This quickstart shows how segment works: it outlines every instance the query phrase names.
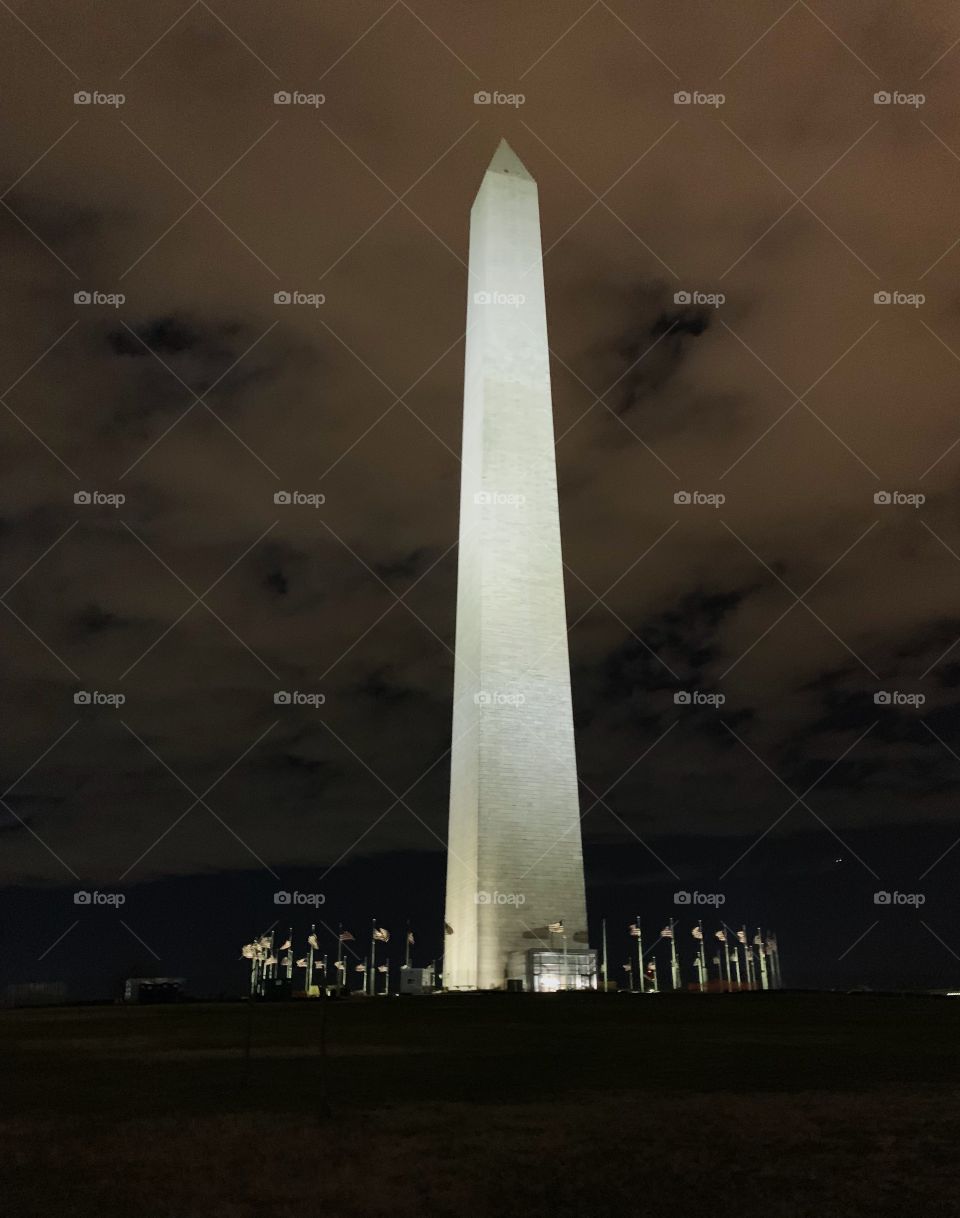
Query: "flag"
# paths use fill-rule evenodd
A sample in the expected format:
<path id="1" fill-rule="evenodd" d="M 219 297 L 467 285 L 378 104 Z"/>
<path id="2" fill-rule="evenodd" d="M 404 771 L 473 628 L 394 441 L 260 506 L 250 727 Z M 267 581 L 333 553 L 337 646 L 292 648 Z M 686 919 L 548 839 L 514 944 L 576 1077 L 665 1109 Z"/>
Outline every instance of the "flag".
<path id="1" fill-rule="evenodd" d="M 745 930 L 742 929 L 736 932 L 738 941 L 745 946 L 747 943 L 747 938 Z"/>
<path id="2" fill-rule="evenodd" d="M 271 954 L 265 959 L 265 964 L 270 965 L 274 965 L 278 963 L 277 958 Z"/>
<path id="3" fill-rule="evenodd" d="M 256 957 L 258 948 L 256 944 L 248 944 L 243 946 L 241 950 L 243 958 L 252 959 Z"/>
<path id="4" fill-rule="evenodd" d="M 712 963 L 719 966 L 721 962 L 719 955 L 712 957 Z"/>
<path id="5" fill-rule="evenodd" d="M 296 961 L 296 966 L 300 968 L 308 968 L 308 963 L 307 958 L 302 958 Z"/>
<path id="6" fill-rule="evenodd" d="M 726 943 L 726 935 L 724 930 L 721 929 L 715 932 L 715 936 L 721 943 Z"/>
<path id="7" fill-rule="evenodd" d="M 702 940 L 703 936 L 702 930 L 699 926 L 692 928 L 692 934 L 695 939 Z"/>
<path id="8" fill-rule="evenodd" d="M 655 961 L 651 960 L 646 964 L 646 970 L 649 974 L 653 974 L 656 969 Z"/>
<path id="9" fill-rule="evenodd" d="M 360 972 L 366 972 L 366 965 L 362 963 L 355 966 L 355 971 Z"/>
<path id="10" fill-rule="evenodd" d="M 548 924 L 548 931 L 551 933 L 562 933 L 564 928 L 563 920 Z"/>
<path id="11" fill-rule="evenodd" d="M 271 945 L 271 938 L 267 935 L 263 935 L 257 942 L 258 946 L 265 950 L 269 949 Z"/>
<path id="12" fill-rule="evenodd" d="M 335 967 L 340 970 L 346 970 L 346 964 L 341 960 L 337 960 L 335 963 Z"/>
<path id="13" fill-rule="evenodd" d="M 754 938 L 753 943 L 758 946 L 762 944 L 762 940 L 759 932 Z"/>
<path id="14" fill-rule="evenodd" d="M 640 937 L 641 933 L 640 928 L 638 924 L 634 923 L 629 925 L 629 932 L 631 936 L 636 937 Z"/>
<path id="15" fill-rule="evenodd" d="M 315 933 L 311 933 L 308 937 L 307 941 L 309 946 L 315 950 L 319 950 L 319 945 L 317 937 Z"/>
<path id="16" fill-rule="evenodd" d="M 624 970 L 628 971 L 632 969 L 632 963 L 626 963 L 622 966 Z"/>
<path id="17" fill-rule="evenodd" d="M 281 944 L 279 950 L 283 951 L 291 948 L 291 940 L 288 938 Z"/>
<path id="18" fill-rule="evenodd" d="M 415 942 L 414 936 L 413 932 L 408 932 L 407 937 L 407 943 L 412 946 Z"/>
<path id="19" fill-rule="evenodd" d="M 386 973 L 388 970 L 388 965 L 382 964 L 377 966 L 377 971 L 381 973 Z"/>
<path id="20" fill-rule="evenodd" d="M 452 935 L 454 932 L 453 928 L 451 927 L 449 923 L 445 922 L 444 925 L 444 931 L 445 935 Z"/>
<path id="21" fill-rule="evenodd" d="M 389 933 L 386 929 L 374 927 L 373 932 L 373 938 L 375 941 L 388 942 L 390 937 Z"/>
<path id="22" fill-rule="evenodd" d="M 672 927 L 666 925 L 660 932 L 661 937 L 669 939 L 674 939 L 674 933 Z"/>
<path id="23" fill-rule="evenodd" d="M 354 941 L 354 936 L 348 931 L 342 931 L 339 935 L 339 942 L 345 942 Z"/>

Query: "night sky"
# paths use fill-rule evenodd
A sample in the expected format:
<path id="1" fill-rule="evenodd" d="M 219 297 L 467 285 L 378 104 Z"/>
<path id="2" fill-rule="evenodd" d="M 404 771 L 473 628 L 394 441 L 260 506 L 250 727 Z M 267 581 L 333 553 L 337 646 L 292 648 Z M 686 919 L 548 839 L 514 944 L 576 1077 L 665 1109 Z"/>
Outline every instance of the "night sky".
<path id="1" fill-rule="evenodd" d="M 689 980 L 691 912 L 672 904 L 675 890 L 723 893 L 726 922 L 776 928 L 787 984 L 960 986 L 957 878 L 960 873 L 960 513 L 960 110 L 960 18 L 944 0 L 915 9 L 873 0 L 636 3 L 624 0 L 213 3 L 16 0 L 1 5 L 0 190 L 3 600 L 0 850 L 2 981 L 66 980 L 76 996 L 106 993 L 129 972 L 185 975 L 194 994 L 239 991 L 248 973 L 238 946 L 286 915 L 273 904 L 277 889 L 324 893 L 322 924 L 364 937 L 373 915 L 399 939 L 409 918 L 420 963 L 440 953 L 451 717 L 468 210 L 499 138 L 506 137 L 539 183 L 588 901 L 595 946 L 606 915 L 615 969 L 628 957 L 627 923 L 638 913 L 651 938 L 674 913 Z M 79 889 L 124 895 L 122 908 L 75 906 Z M 875 905 L 875 891 L 923 895 L 923 904 Z M 322 705 L 275 705 L 279 690 L 322 696 Z M 326 496 L 323 505 L 274 503 L 278 491 Z M 323 94 L 322 104 L 275 104 L 275 93 Z M 323 295 L 323 303 L 274 303 L 277 292 Z M 78 690 L 126 700 L 77 705 Z M 724 502 L 675 503 L 684 490 Z M 78 491 L 125 501 L 75 503 Z M 677 692 L 725 698 L 677 704 Z"/>

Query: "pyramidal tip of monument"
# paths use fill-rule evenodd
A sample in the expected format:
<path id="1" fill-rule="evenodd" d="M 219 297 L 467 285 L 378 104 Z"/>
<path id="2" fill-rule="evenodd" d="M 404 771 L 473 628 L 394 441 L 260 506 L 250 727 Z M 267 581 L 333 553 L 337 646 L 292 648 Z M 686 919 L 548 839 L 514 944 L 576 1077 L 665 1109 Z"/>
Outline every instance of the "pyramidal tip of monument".
<path id="1" fill-rule="evenodd" d="M 532 176 L 505 139 L 501 139 L 486 172 L 503 173 L 530 181 L 534 181 Z"/>

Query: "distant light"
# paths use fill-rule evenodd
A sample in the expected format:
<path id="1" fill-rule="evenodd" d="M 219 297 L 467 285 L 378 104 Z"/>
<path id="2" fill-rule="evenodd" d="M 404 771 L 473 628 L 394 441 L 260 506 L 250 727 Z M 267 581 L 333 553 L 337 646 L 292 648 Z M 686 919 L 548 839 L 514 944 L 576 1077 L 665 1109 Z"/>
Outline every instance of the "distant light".
<path id="1" fill-rule="evenodd" d="M 946 996 L 953 996 L 960 997 L 960 991 L 948 991 Z"/>

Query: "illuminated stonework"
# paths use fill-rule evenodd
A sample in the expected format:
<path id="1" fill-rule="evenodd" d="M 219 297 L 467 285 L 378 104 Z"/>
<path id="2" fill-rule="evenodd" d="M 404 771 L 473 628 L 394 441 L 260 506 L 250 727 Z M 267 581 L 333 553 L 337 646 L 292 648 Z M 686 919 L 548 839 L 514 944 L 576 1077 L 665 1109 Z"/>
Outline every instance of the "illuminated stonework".
<path id="1" fill-rule="evenodd" d="M 585 951 L 587 926 L 569 668 L 537 186 L 509 146 L 502 141 L 485 175 L 471 212 L 451 782 L 446 908 L 444 988 L 506 988 L 510 954 L 531 949 Z"/>

